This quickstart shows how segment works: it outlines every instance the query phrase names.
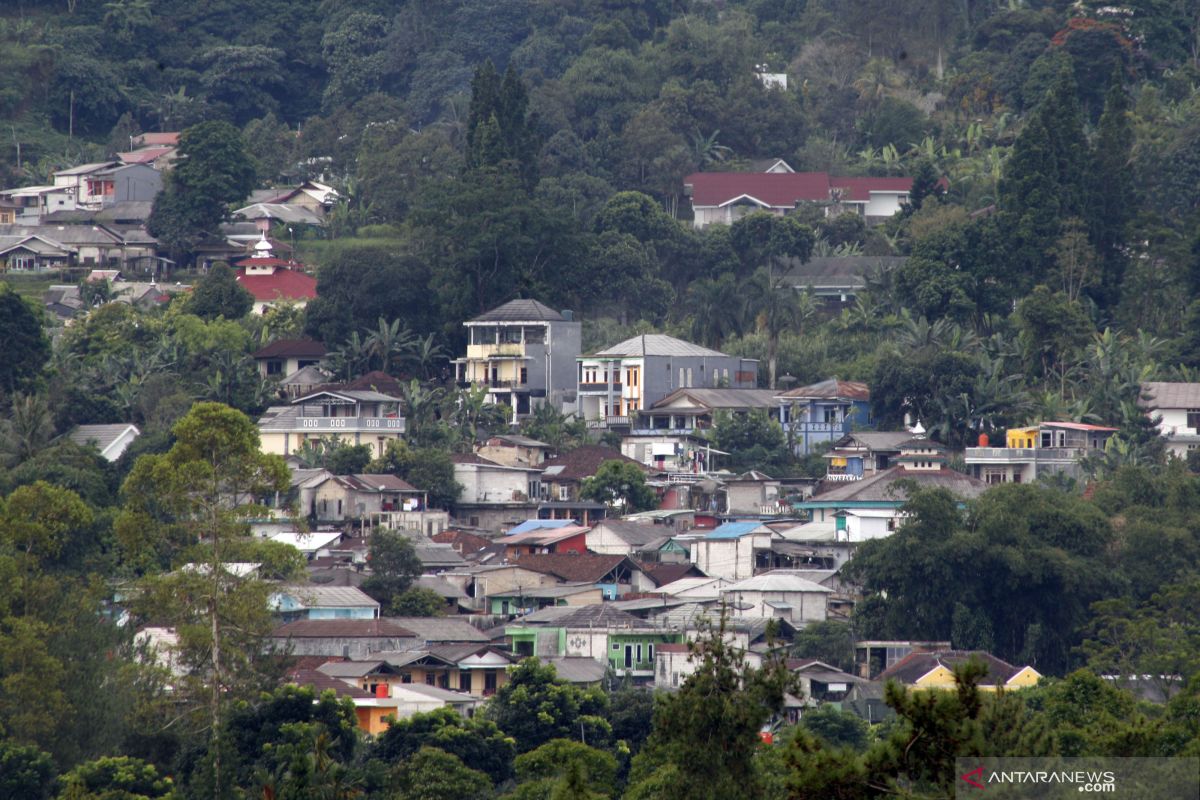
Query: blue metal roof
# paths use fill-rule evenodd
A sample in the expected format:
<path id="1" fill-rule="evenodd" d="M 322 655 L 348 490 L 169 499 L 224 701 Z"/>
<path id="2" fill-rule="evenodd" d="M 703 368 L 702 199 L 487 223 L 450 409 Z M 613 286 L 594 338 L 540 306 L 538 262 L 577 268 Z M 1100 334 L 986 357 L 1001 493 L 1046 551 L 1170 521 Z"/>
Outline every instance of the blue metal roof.
<path id="1" fill-rule="evenodd" d="M 561 520 L 543 519 L 528 519 L 506 532 L 510 535 L 523 533 L 540 530 L 562 528 L 576 525 L 575 521 L 570 519 Z"/>
<path id="2" fill-rule="evenodd" d="M 708 539 L 733 539 L 742 537 L 761 527 L 763 523 L 756 521 L 749 522 L 730 522 L 722 524 L 709 533 L 705 538 Z"/>

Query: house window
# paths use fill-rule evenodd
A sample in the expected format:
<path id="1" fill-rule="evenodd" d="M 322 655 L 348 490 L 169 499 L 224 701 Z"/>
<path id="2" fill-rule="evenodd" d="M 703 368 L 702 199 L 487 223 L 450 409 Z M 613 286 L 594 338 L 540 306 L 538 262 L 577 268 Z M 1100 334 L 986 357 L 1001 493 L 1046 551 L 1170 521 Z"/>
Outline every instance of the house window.
<path id="1" fill-rule="evenodd" d="M 491 695 L 495 693 L 497 686 L 497 676 L 495 670 L 490 670 L 485 673 L 484 694 L 487 695 Z"/>
<path id="2" fill-rule="evenodd" d="M 267 375 L 276 375 L 282 373 L 283 368 L 280 360 L 271 359 L 267 361 Z"/>
<path id="3" fill-rule="evenodd" d="M 436 682 L 436 675 L 432 672 L 426 672 L 425 677 L 425 683 L 430 686 L 435 686 Z"/>
<path id="4" fill-rule="evenodd" d="M 524 384 L 528 383 L 528 369 L 525 367 L 521 367 L 520 372 L 520 383 Z"/>
<path id="5" fill-rule="evenodd" d="M 1200 430 L 1200 409 L 1188 409 L 1186 417 L 1186 427 L 1193 430 Z"/>
<path id="6" fill-rule="evenodd" d="M 401 682 L 404 684 L 412 684 L 412 673 L 405 673 L 402 675 Z"/>
<path id="7" fill-rule="evenodd" d="M 613 643 L 610 648 L 614 651 L 619 651 L 621 647 L 619 643 Z"/>
<path id="8" fill-rule="evenodd" d="M 459 691 L 470 693 L 472 687 L 472 682 L 471 671 L 464 670 L 460 672 Z"/>
<path id="9" fill-rule="evenodd" d="M 559 499 L 561 501 L 570 501 L 570 496 L 569 487 L 566 485 L 561 485 L 558 487 Z"/>
<path id="10" fill-rule="evenodd" d="M 693 373 L 691 368 L 687 368 L 687 386 L 692 388 L 693 384 Z"/>

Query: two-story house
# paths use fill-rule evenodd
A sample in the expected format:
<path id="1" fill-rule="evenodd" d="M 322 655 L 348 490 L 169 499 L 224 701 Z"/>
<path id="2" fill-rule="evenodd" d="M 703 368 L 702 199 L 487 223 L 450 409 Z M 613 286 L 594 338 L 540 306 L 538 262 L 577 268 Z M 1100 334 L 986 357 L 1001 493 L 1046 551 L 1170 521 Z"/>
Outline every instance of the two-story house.
<path id="1" fill-rule="evenodd" d="M 323 343 L 310 339 L 279 339 L 265 346 L 253 354 L 261 376 L 270 380 L 280 381 L 307 366 L 321 366 L 326 362 L 327 350 Z"/>
<path id="2" fill-rule="evenodd" d="M 512 408 L 514 422 L 531 413 L 538 406 L 547 403 L 559 410 L 573 410 L 575 399 L 575 361 L 581 350 L 581 327 L 570 312 L 560 313 L 535 300 L 520 299 L 509 302 L 464 323 L 468 333 L 467 355 L 453 361 L 460 386 L 486 387 L 488 402 Z"/>
<path id="3" fill-rule="evenodd" d="M 541 471 L 539 467 L 510 466 L 492 461 L 475 454 L 451 454 L 454 468 L 455 479 L 463 488 L 455 508 L 457 519 L 473 528 L 482 528 L 499 533 L 537 515 Z"/>
<path id="4" fill-rule="evenodd" d="M 604 604 L 581 607 L 550 607 L 521 618 L 505 628 L 506 637 L 511 641 L 514 655 L 522 656 L 591 658 L 603 663 L 616 673 L 637 680 L 648 681 L 654 678 L 655 648 L 663 644 L 680 643 L 684 640 L 680 632 L 664 628 Z"/>
<path id="5" fill-rule="evenodd" d="M 401 398 L 373 391 L 359 390 L 323 390 L 297 399 L 289 405 L 270 408 L 258 423 L 262 452 L 286 456 L 292 455 L 308 441 L 326 438 L 338 438 L 352 445 L 369 445 L 375 458 L 384 454 L 388 441 L 401 438 L 405 430 L 405 419 L 400 415 Z"/>
<path id="6" fill-rule="evenodd" d="M 722 601 L 736 610 L 740 616 L 786 619 L 795 624 L 824 621 L 827 616 L 828 596 L 832 594 L 832 590 L 808 579 L 795 571 L 785 570 L 772 570 L 734 583 L 719 589 Z"/>
<path id="7" fill-rule="evenodd" d="M 540 516 L 551 518 L 570 518 L 587 525 L 607 515 L 607 507 L 602 503 L 583 499 L 580 494 L 583 481 L 593 476 L 606 461 L 635 462 L 621 453 L 605 446 L 588 444 L 581 446 L 542 463 Z"/>
<path id="8" fill-rule="evenodd" d="M 988 484 L 1034 482 L 1041 476 L 1059 474 L 1075 477 L 1080 476 L 1080 461 L 1090 453 L 1102 450 L 1110 437 L 1117 432 L 1117 428 L 1074 422 L 1044 422 L 1039 425 L 1007 429 L 1005 447 L 991 447 L 982 436 L 979 447 L 965 448 L 965 461 L 972 475 Z"/>
<path id="9" fill-rule="evenodd" d="M 797 454 L 808 454 L 817 443 L 836 442 L 851 432 L 872 426 L 869 387 L 863 382 L 839 380 L 835 378 L 791 390 L 775 396 L 779 406 L 779 419 Z"/>
<path id="10" fill-rule="evenodd" d="M 1200 383 L 1166 382 L 1147 382 L 1142 384 L 1139 404 L 1157 424 L 1160 433 L 1166 440 L 1167 451 L 1174 457 L 1186 460 L 1188 453 L 1200 447 Z"/>
<path id="11" fill-rule="evenodd" d="M 888 432 L 869 432 L 857 431 L 835 440 L 833 446 L 823 454 L 826 465 L 825 481 L 847 481 L 860 480 L 886 470 L 893 465 L 893 460 L 900 455 L 902 444 L 912 438 L 912 434 L 906 431 Z"/>
<path id="12" fill-rule="evenodd" d="M 758 361 L 729 355 L 662 334 L 647 334 L 631 338 L 593 354 L 578 358 L 578 412 L 594 427 L 631 427 L 632 420 L 678 389 L 724 388 L 749 389 L 757 387 Z"/>

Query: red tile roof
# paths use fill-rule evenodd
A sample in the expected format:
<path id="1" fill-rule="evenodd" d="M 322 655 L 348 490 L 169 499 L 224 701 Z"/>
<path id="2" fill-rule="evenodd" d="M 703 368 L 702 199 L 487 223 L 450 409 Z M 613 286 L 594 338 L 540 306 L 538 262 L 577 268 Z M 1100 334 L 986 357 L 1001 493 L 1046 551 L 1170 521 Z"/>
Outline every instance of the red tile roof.
<path id="1" fill-rule="evenodd" d="M 896 192 L 909 192 L 913 183 L 911 177 L 832 177 L 823 172 L 782 173 L 703 172 L 690 174 L 684 180 L 685 185 L 692 186 L 692 202 L 694 206 L 719 206 L 744 195 L 776 208 L 791 208 L 799 201 L 829 201 L 832 187 L 844 189 L 843 200 L 864 202 L 869 200 L 871 191 Z"/>
<path id="2" fill-rule="evenodd" d="M 684 179 L 684 184 L 692 186 L 692 204 L 702 206 L 717 206 L 743 195 L 748 195 L 770 206 L 791 208 L 800 200 L 814 201 L 829 200 L 830 177 L 824 172 L 796 173 L 764 173 L 709 172 L 691 174 Z"/>
<path id="3" fill-rule="evenodd" d="M 870 200 L 870 192 L 893 192 L 908 193 L 912 187 L 912 178 L 908 177 L 830 177 L 830 183 L 833 187 L 848 190 L 848 194 L 842 194 L 842 200 L 866 202 Z"/>
<path id="4" fill-rule="evenodd" d="M 244 269 L 239 269 L 237 275 L 238 282 L 251 293 L 256 301 L 267 302 L 279 300 L 308 300 L 317 297 L 317 280 L 306 274 L 289 269 L 277 269 L 274 273 L 261 275 L 247 275 Z"/>

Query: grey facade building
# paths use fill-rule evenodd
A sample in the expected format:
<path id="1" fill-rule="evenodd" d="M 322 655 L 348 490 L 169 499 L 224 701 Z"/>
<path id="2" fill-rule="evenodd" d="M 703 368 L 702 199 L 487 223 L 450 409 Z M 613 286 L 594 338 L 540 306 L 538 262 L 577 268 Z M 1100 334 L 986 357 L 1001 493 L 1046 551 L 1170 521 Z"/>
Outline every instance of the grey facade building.
<path id="1" fill-rule="evenodd" d="M 489 402 L 506 405 L 512 409 L 514 422 L 531 413 L 540 405 L 548 403 L 560 411 L 573 411 L 575 407 L 576 377 L 575 362 L 581 351 L 581 327 L 568 312 L 558 312 L 535 300 L 517 299 L 464 323 L 468 331 L 467 356 L 455 360 L 456 378 L 460 386 L 482 386 L 487 388 Z"/>
<path id="2" fill-rule="evenodd" d="M 634 337 L 593 354 L 578 358 L 578 412 L 594 426 L 628 427 L 639 412 L 650 408 L 667 396 L 681 388 L 756 388 L 758 375 L 758 361 L 729 355 L 662 334 L 649 334 Z"/>

